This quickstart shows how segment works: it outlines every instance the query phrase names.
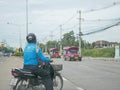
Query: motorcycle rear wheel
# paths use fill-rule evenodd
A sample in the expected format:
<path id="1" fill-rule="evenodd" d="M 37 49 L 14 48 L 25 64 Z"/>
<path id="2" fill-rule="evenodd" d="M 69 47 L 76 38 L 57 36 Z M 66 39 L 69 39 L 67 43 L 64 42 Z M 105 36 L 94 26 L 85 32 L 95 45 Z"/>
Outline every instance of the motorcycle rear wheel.
<path id="1" fill-rule="evenodd" d="M 16 84 L 13 88 L 13 90 L 46 90 L 45 87 L 46 86 L 42 83 L 38 85 L 34 86 L 29 83 L 29 79 L 27 80 L 21 79 L 23 80 L 18 80 Z"/>
<path id="2" fill-rule="evenodd" d="M 28 85 L 26 80 L 18 80 L 16 84 L 13 88 L 13 90 L 27 90 Z"/>

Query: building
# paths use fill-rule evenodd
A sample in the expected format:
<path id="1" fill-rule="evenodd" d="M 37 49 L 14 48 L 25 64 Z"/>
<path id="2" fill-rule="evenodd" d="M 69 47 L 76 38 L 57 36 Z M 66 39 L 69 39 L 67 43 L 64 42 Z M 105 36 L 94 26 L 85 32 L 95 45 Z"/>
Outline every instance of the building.
<path id="1" fill-rule="evenodd" d="M 114 47 L 119 44 L 116 42 L 110 42 L 103 40 L 99 40 L 95 42 L 94 43 L 94 48 L 105 48 Z"/>
<path id="2" fill-rule="evenodd" d="M 108 41 L 102 40 L 98 40 L 100 41 L 96 41 L 95 44 L 94 48 L 101 48 L 110 47 L 110 43 Z"/>

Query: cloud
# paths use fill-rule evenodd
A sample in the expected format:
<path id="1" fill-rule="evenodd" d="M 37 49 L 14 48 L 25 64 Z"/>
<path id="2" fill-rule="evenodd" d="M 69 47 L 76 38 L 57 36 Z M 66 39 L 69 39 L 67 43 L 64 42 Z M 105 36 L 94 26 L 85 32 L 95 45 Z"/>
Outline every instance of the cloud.
<path id="1" fill-rule="evenodd" d="M 0 0 L 0 5 L 5 4 L 7 3 L 3 0 Z"/>
<path id="2" fill-rule="evenodd" d="M 105 6 L 110 5 L 115 1 L 113 0 L 104 0 L 106 1 L 100 0 L 89 0 L 91 1 L 85 0 L 28 0 L 28 21 L 32 24 L 27 25 L 29 26 L 29 32 L 33 32 L 37 34 L 39 40 L 47 36 L 48 38 L 47 37 L 48 41 L 50 39 L 49 34 L 50 36 L 51 31 L 54 31 L 54 37 L 52 38 L 59 39 L 60 35 L 60 27 L 59 27 L 62 23 L 63 34 L 68 32 L 72 30 L 74 30 L 75 34 L 78 34 L 78 28 L 79 22 L 78 18 L 79 14 L 77 12 L 78 10 L 82 10 L 82 18 L 91 20 L 94 19 L 107 19 L 118 18 L 120 15 L 120 11 L 119 13 L 120 8 L 119 5 L 106 9 L 100 10 L 94 12 L 88 13 L 83 13 L 84 10 L 88 10 L 100 8 Z M 7 35 L 8 36 L 9 36 L 13 39 L 9 39 L 9 42 L 12 42 L 13 40 L 17 40 L 15 41 L 20 42 L 15 38 L 18 38 L 18 28 L 14 26 L 5 24 L 8 22 L 20 25 L 23 25 L 22 30 L 22 40 L 24 41 L 26 34 L 26 0 L 0 0 L 0 6 L 2 6 L 0 9 L 0 23 L 1 25 L 0 30 L 4 30 L 4 32 L 0 31 L 1 35 L 0 37 L 6 39 L 8 39 Z M 118 36 L 120 36 L 118 31 L 116 30 L 120 27 L 115 27 L 117 28 L 114 28 L 107 30 L 104 32 L 93 34 L 94 35 L 84 36 L 83 38 L 88 41 L 93 41 L 99 39 L 104 39 L 104 38 L 108 40 L 115 40 L 119 39 L 118 41 L 120 40 Z M 103 26 L 112 23 L 110 22 L 87 22 L 85 21 L 81 23 L 82 27 L 82 32 L 86 31 L 86 32 Z M 115 36 L 116 37 L 111 37 L 111 36 L 114 32 Z M 16 32 L 15 36 L 14 34 L 13 36 L 12 32 Z M 74 18 L 70 18 L 74 16 Z M 10 33 L 9 34 L 9 35 L 6 34 Z M 69 28 L 71 29 L 66 29 Z M 109 36 L 108 34 L 109 32 Z"/>
<path id="3" fill-rule="evenodd" d="M 48 1 L 50 0 L 28 0 L 28 3 L 31 4 L 43 4 Z"/>

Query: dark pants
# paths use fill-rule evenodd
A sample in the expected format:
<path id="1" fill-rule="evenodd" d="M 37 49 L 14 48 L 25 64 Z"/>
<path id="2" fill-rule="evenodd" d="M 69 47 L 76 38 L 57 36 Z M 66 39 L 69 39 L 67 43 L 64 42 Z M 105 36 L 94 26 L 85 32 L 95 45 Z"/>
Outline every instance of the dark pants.
<path id="1" fill-rule="evenodd" d="M 53 82 L 51 76 L 49 71 L 48 73 L 48 71 L 38 67 L 39 66 L 28 65 L 24 65 L 24 69 L 29 69 L 30 70 L 37 75 L 40 75 L 38 76 L 42 77 L 42 79 L 44 82 L 46 89 L 47 90 L 53 90 Z"/>

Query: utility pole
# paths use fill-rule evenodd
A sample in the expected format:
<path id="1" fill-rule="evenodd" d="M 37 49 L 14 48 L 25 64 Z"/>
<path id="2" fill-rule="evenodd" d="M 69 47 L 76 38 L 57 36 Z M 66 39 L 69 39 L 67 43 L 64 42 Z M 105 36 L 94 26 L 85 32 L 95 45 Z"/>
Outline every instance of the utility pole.
<path id="1" fill-rule="evenodd" d="M 28 0 L 26 0 L 26 33 L 28 36 Z"/>
<path id="2" fill-rule="evenodd" d="M 62 56 L 62 25 L 60 25 L 60 53 Z"/>
<path id="3" fill-rule="evenodd" d="M 20 48 L 22 48 L 22 44 L 21 35 L 21 30 L 19 30 L 19 38 Z"/>
<path id="4" fill-rule="evenodd" d="M 82 35 L 81 30 L 81 11 L 79 10 L 78 14 L 79 12 L 79 53 L 82 57 L 81 48 L 81 39 L 82 41 L 81 37 L 81 33 Z"/>
<path id="5" fill-rule="evenodd" d="M 53 40 L 53 31 L 51 31 L 50 36 L 52 42 Z"/>

